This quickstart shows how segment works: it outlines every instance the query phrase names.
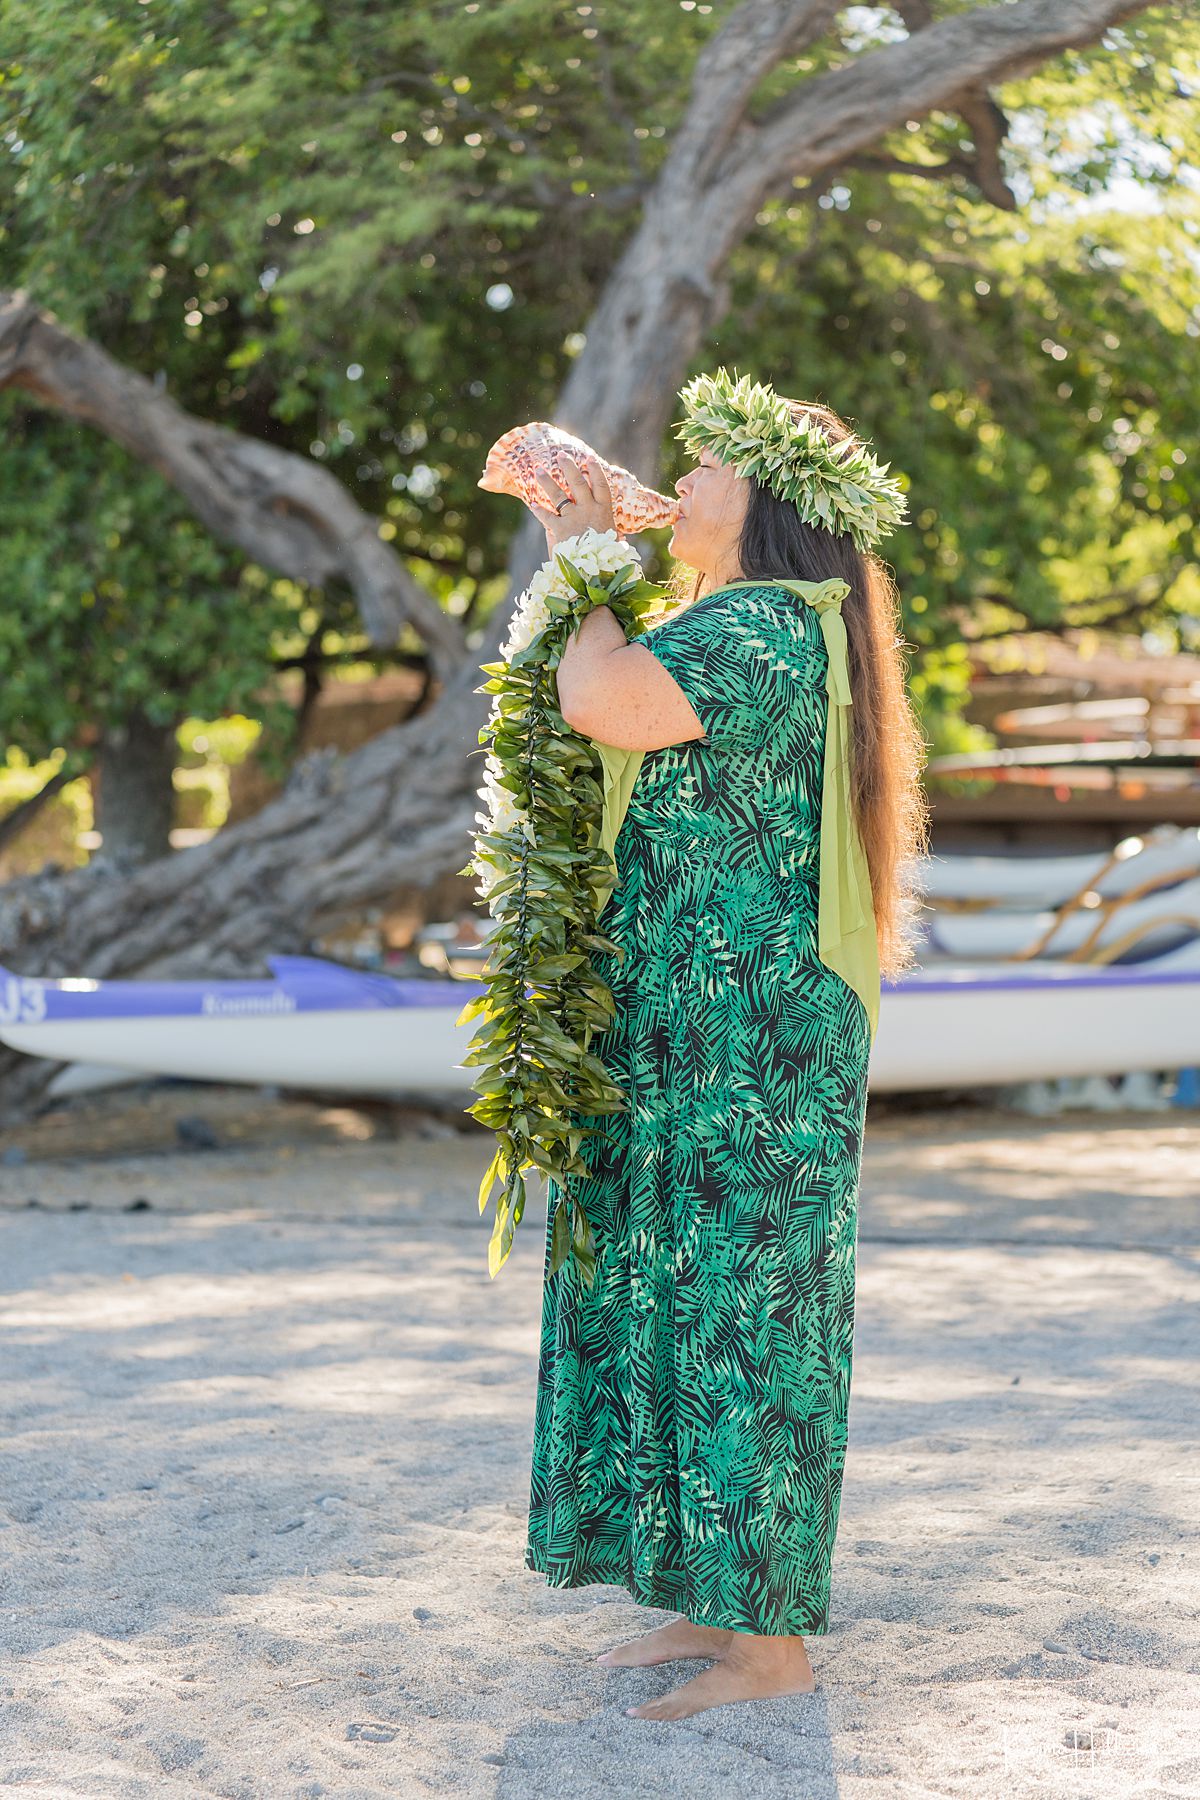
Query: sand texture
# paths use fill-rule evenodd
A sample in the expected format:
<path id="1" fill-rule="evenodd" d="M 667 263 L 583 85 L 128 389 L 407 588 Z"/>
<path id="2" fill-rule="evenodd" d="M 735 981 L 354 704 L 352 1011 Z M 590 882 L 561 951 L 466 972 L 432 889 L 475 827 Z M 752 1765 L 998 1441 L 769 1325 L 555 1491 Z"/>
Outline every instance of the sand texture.
<path id="1" fill-rule="evenodd" d="M 492 1142 L 472 1121 L 183 1087 L 92 1097 L 8 1139 L 0 1164 L 3 1454 L 0 1466 L 0 1793 L 90 1797 L 373 1800 L 384 1796 L 811 1797 L 1200 1795 L 1200 1398 L 1200 1119 L 1185 1112 L 1032 1121 L 974 1107 L 871 1112 L 864 1167 L 850 1442 L 828 1635 L 808 1640 L 819 1686 L 811 1696 L 723 1707 L 673 1725 L 627 1718 L 623 1708 L 675 1685 L 702 1664 L 605 1671 L 592 1656 L 667 1619 L 610 1587 L 558 1592 L 522 1566 L 541 1282 L 544 1189 L 534 1188 L 512 1260 L 492 1283 L 474 1197 Z"/>

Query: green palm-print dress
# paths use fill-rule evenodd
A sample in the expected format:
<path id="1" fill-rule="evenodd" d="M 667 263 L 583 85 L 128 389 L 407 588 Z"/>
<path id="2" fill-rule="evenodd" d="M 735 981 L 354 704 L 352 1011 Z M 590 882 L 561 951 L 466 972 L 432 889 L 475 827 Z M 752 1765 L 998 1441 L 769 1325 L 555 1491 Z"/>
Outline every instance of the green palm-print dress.
<path id="1" fill-rule="evenodd" d="M 706 729 L 703 737 L 646 754 L 616 844 L 617 883 L 600 926 L 626 955 L 598 954 L 595 967 L 615 994 L 615 1019 L 590 1043 L 630 1102 L 581 1145 L 593 1177 L 577 1184 L 596 1236 L 597 1268 L 590 1291 L 572 1261 L 548 1278 L 557 1184 L 551 1180 L 526 1564 L 560 1588 L 607 1582 L 700 1624 L 770 1635 L 828 1632 L 830 1579 L 845 1457 L 853 1337 L 857 1211 L 871 1027 L 860 995 L 817 957 L 818 871 L 828 656 L 816 613 L 789 589 L 767 583 L 715 591 L 640 639 L 677 680 Z"/>

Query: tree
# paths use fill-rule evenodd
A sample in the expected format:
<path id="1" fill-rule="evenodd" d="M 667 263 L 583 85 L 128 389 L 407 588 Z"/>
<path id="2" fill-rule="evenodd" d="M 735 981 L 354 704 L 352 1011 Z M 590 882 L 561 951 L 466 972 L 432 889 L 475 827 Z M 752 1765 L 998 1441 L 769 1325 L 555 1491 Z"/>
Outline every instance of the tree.
<path id="1" fill-rule="evenodd" d="M 0 615 L 0 737 L 36 762 L 65 747 L 74 773 L 95 762 L 99 773 L 97 816 L 106 851 L 139 857 L 166 855 L 171 824 L 177 726 L 191 714 L 209 718 L 228 711 L 261 711 L 274 669 L 269 649 L 272 632 L 296 632 L 298 606 L 258 568 L 232 555 L 158 475 L 97 435 L 72 433 L 47 413 L 36 414 L 0 448 L 0 533 L 5 543 L 10 603 Z M 278 755 L 294 718 L 288 708 L 266 701 L 266 723 Z"/>
<path id="2" fill-rule="evenodd" d="M 61 292 L 69 246 L 71 311 L 119 351 L 129 322 L 118 301 L 133 292 L 151 362 L 171 349 L 168 286 L 218 411 L 243 427 L 204 451 L 229 495 L 241 492 L 236 461 L 263 448 L 247 427 L 286 434 L 295 418 L 321 462 L 347 464 L 375 436 L 354 477 L 368 500 L 407 475 L 391 465 L 415 434 L 389 422 L 379 294 L 403 324 L 404 366 L 436 431 L 452 433 L 454 482 L 403 488 L 394 538 L 421 560 L 436 499 L 452 548 L 483 448 L 514 416 L 553 415 L 654 481 L 668 407 L 691 358 L 720 326 L 720 356 L 728 361 L 729 305 L 748 267 L 779 255 L 787 234 L 769 227 L 798 201 L 805 216 L 848 180 L 914 215 L 919 192 L 948 191 L 965 218 L 1012 211 L 1020 178 L 1039 164 L 1029 137 L 1014 151 L 995 90 L 1050 136 L 1070 111 L 1056 80 L 1083 106 L 1119 108 L 1127 134 L 1080 158 L 1063 142 L 1044 153 L 1039 177 L 1081 193 L 1099 187 L 1138 133 L 1164 152 L 1151 179 L 1172 180 L 1187 150 L 1174 125 L 1196 44 L 1178 8 L 1089 0 L 866 9 L 748 0 L 696 30 L 690 89 L 678 83 L 679 40 L 650 4 L 619 9 L 626 54 L 590 25 L 604 106 L 581 110 L 565 79 L 567 22 L 558 7 L 534 0 L 521 11 L 528 55 L 512 62 L 513 8 L 474 17 L 411 7 L 382 54 L 375 10 L 343 16 L 323 44 L 306 9 L 230 30 L 182 83 L 164 49 L 139 43 L 106 74 L 92 132 L 113 132 L 112 94 L 122 81 L 156 129 L 95 195 L 92 231 L 72 221 L 70 132 L 56 134 L 58 175 L 35 178 L 41 236 L 25 220 L 22 276 L 30 290 L 0 341 L 0 378 L 96 420 L 88 392 L 56 374 L 84 363 L 71 334 L 39 316 L 33 294 Z M 26 883 L 0 904 L 0 953 L 23 966 L 98 974 L 149 968 L 247 967 L 267 949 L 298 947 L 328 918 L 460 865 L 474 807 L 478 667 L 500 639 L 494 619 L 447 680 L 437 710 L 338 764 L 302 765 L 288 791 L 259 820 L 120 882 L 121 935 L 113 933 L 113 885 L 85 872 Z M 1029 333 L 1030 307 L 963 310 L 966 267 L 941 270 L 941 294 L 914 283 L 912 317 L 932 339 L 945 295 L 960 316 L 964 374 L 980 316 L 995 339 Z M 568 340 L 569 373 L 554 404 L 511 411 L 511 358 L 535 321 L 535 394 L 553 395 L 558 360 L 546 353 L 550 301 L 586 327 Z M 127 244 L 161 244 L 163 220 L 173 217 L 189 261 L 171 266 L 135 254 L 115 289 L 94 283 L 105 225 L 116 214 Z M 323 304 L 366 296 L 366 348 L 346 342 L 345 377 L 313 359 Z M 121 440 L 183 487 L 188 439 L 201 422 L 176 416 L 174 430 Z M 501 312 L 520 258 L 520 279 L 545 303 L 507 330 L 477 321 L 483 285 Z M 298 141 L 312 167 L 284 170 L 280 145 L 296 146 L 313 68 L 332 86 L 323 124 Z M 803 316 L 835 329 L 816 287 L 792 285 L 790 321 L 775 308 L 774 343 Z M 270 505 L 240 513 L 241 547 L 267 567 L 278 567 L 278 545 L 264 549 Z M 521 586 L 541 552 L 532 519 L 512 539 L 510 583 Z M 879 386 L 857 416 L 890 446 L 891 395 Z M 291 240 L 247 292 L 269 203 L 268 226 Z M 62 59 L 86 55 L 67 9 L 53 13 Z M 412 181 L 396 200 L 396 164 L 359 153 L 385 136 Z M 465 546 L 462 561 L 483 570 L 502 515 L 491 510 L 485 544 Z M 955 408 L 951 419 L 986 484 L 988 459 Z M 303 522 L 326 543 L 327 492 Z M 860 231 L 843 253 L 887 259 Z M 89 304 L 76 285 L 89 279 L 112 301 Z M 358 205 L 337 212 L 353 164 Z M 946 541 L 937 516 L 923 530 L 939 551 Z M 182 28 L 194 38 L 200 9 L 182 8 Z M 37 339 L 40 373 L 30 380 L 26 346 Z M 44 138 L 59 117 L 42 93 Z M 271 31 L 271 56 L 245 36 Z M 497 598 L 480 577 L 471 604 Z M 947 561 L 923 585 L 947 582 Z"/>

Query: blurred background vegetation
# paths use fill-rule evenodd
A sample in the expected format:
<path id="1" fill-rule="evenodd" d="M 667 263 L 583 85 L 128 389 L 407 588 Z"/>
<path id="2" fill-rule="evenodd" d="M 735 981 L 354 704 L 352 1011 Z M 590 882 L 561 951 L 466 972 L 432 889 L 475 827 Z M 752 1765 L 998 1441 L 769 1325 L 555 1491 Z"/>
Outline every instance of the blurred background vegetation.
<path id="1" fill-rule="evenodd" d="M 377 6 L 160 0 L 99 14 L 60 0 L 13 0 L 0 46 L 0 242 L 6 279 L 198 414 L 328 464 L 476 647 L 507 586 L 504 560 L 518 509 L 475 486 L 488 445 L 511 424 L 548 415 L 686 101 L 690 65 L 729 7 L 657 0 Z M 1169 651 L 1199 644 L 1200 191 L 1194 106 L 1200 26 L 1189 8 L 1164 5 L 1001 93 L 1010 124 L 1003 170 L 1017 210 L 982 199 L 964 171 L 962 118 L 939 113 L 881 139 L 876 152 L 769 205 L 731 259 L 732 307 L 696 365 L 736 364 L 795 396 L 827 399 L 909 477 L 915 527 L 891 540 L 916 697 L 932 752 L 983 747 L 990 737 L 965 721 L 969 639 L 1090 624 L 1154 636 Z M 331 685 L 389 677 L 377 719 L 403 716 L 422 692 L 422 644 L 408 633 L 390 654 L 369 649 L 347 592 L 302 590 L 213 540 L 155 471 L 13 392 L 0 393 L 0 525 L 8 553 L 0 636 L 0 819 L 59 774 L 54 800 L 0 857 L 0 873 L 86 858 L 106 799 L 105 840 L 154 843 L 220 827 L 248 757 L 260 783 L 279 779 Z M 779 68 L 762 89 L 762 106 L 802 78 L 903 33 L 889 7 L 846 7 L 818 49 Z M 672 437 L 652 478 L 667 490 L 686 465 Z"/>

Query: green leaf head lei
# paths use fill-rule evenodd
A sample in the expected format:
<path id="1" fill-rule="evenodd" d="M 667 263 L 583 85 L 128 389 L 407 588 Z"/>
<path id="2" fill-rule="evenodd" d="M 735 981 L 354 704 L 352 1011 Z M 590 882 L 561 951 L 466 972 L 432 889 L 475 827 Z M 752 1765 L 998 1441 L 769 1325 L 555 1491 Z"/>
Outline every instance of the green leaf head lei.
<path id="1" fill-rule="evenodd" d="M 783 500 L 792 502 L 805 522 L 838 535 L 848 535 L 862 552 L 906 521 L 906 502 L 901 484 L 861 441 L 853 437 L 832 444 L 820 422 L 807 412 L 796 419 L 786 401 L 767 383 L 753 383 L 748 376 L 731 378 L 723 366 L 714 374 L 699 374 L 679 391 L 687 416 L 676 425 L 676 433 L 696 459 L 705 447 L 741 476 L 753 476 Z"/>

